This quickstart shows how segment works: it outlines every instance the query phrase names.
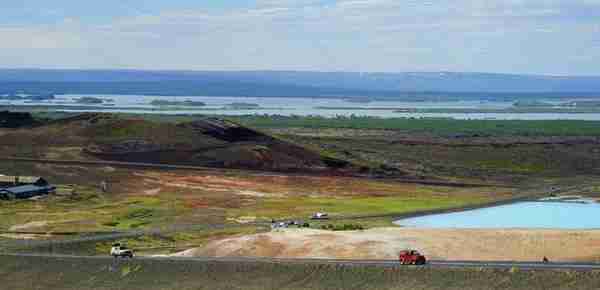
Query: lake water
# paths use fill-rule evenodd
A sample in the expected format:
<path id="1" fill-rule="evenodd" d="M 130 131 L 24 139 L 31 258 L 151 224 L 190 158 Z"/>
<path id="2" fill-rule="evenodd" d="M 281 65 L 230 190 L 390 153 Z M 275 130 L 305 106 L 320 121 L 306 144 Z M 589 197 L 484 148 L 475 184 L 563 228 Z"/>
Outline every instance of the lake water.
<path id="1" fill-rule="evenodd" d="M 297 115 L 301 116 L 314 115 L 327 117 L 344 116 L 368 116 L 388 118 L 392 117 L 407 118 L 439 118 L 472 119 L 478 120 L 487 119 L 512 120 L 551 120 L 560 119 L 583 120 L 600 120 L 600 114 L 580 113 L 438 113 L 406 113 L 394 112 L 395 109 L 404 108 L 455 108 L 478 109 L 502 109 L 511 107 L 513 102 L 491 101 L 445 101 L 433 102 L 374 101 L 366 103 L 352 102 L 339 98 L 243 97 L 181 96 L 176 97 L 162 96 L 132 95 L 85 95 L 86 97 L 95 97 L 114 101 L 103 105 L 91 105 L 77 104 L 75 99 L 84 97 L 84 95 L 58 95 L 56 100 L 42 102 L 14 101 L 1 100 L 0 105 L 30 105 L 61 106 L 60 111 L 79 112 L 99 111 L 106 112 L 137 113 L 240 115 L 257 114 L 282 115 L 286 116 Z M 176 109 L 154 106 L 149 104 L 154 100 L 183 101 L 187 100 L 200 101 L 207 104 L 202 107 L 180 107 Z M 224 109 L 226 105 L 238 102 L 257 104 L 261 107 L 254 109 Z M 318 107 L 342 107 L 346 108 L 357 107 L 374 109 L 347 109 L 341 110 L 327 109 Z M 543 100 L 550 103 L 557 101 Z M 73 105 L 73 109 L 67 108 Z"/>
<path id="2" fill-rule="evenodd" d="M 584 203 L 566 202 L 521 202 L 513 204 L 445 214 L 439 214 L 398 220 L 393 223 L 401 226 L 425 228 L 531 228 L 554 229 L 600 229 L 600 204 L 593 202 Z"/>

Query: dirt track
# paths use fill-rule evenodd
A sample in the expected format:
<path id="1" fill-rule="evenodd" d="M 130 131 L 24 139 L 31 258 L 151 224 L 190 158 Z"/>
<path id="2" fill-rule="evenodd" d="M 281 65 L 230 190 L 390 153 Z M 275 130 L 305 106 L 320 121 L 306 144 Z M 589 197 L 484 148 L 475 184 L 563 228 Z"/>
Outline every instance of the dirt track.
<path id="1" fill-rule="evenodd" d="M 289 258 L 375 259 L 394 259 L 399 251 L 405 248 L 415 248 L 421 250 L 431 259 L 452 260 L 511 261 L 538 261 L 545 255 L 554 261 L 595 261 L 600 255 L 600 230 L 573 231 L 563 230 L 527 230 L 523 229 L 489 230 L 382 228 L 351 232 L 336 232 L 316 230 L 302 230 L 290 229 L 215 241 L 203 248 L 193 249 L 176 254 L 180 256 L 251 256 Z"/>

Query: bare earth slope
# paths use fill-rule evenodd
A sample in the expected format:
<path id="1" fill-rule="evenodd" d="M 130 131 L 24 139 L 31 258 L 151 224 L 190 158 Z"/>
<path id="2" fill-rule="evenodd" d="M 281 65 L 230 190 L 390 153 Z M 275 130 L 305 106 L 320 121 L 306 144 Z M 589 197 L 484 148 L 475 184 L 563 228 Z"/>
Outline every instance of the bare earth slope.
<path id="1" fill-rule="evenodd" d="M 579 231 L 557 230 L 522 230 L 518 229 L 488 230 L 389 228 L 376 228 L 371 230 L 337 232 L 317 230 L 304 230 L 288 229 L 215 241 L 202 248 L 192 249 L 176 254 L 176 256 L 250 256 L 292 258 L 329 258 L 352 259 L 396 259 L 398 252 L 403 249 L 414 248 L 421 250 L 431 259 L 509 261 L 537 261 L 546 256 L 555 261 L 572 261 L 595 260 L 600 254 L 600 231 L 596 230 Z"/>

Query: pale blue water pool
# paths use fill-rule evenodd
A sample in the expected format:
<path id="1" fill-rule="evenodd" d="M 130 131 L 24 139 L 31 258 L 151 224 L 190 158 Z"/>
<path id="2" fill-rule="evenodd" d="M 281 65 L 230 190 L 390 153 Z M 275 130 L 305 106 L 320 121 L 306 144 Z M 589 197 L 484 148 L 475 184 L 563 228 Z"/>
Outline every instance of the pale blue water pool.
<path id="1" fill-rule="evenodd" d="M 557 202 L 520 202 L 513 204 L 493 207 L 452 213 L 431 215 L 398 220 L 393 223 L 401 226 L 425 228 L 534 228 L 557 229 L 600 229 L 600 204 L 595 202 L 589 203 Z"/>

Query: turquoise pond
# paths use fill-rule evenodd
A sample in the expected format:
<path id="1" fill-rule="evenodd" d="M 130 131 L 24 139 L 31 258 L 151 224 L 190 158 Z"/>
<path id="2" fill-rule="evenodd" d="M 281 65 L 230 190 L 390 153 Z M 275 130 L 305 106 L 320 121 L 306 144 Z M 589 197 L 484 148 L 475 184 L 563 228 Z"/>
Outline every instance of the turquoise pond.
<path id="1" fill-rule="evenodd" d="M 438 214 L 397 220 L 395 224 L 408 227 L 433 228 L 532 228 L 555 229 L 600 229 L 600 204 L 593 202 L 578 203 L 574 202 L 520 202 L 512 204 L 466 211 L 442 214 Z"/>

